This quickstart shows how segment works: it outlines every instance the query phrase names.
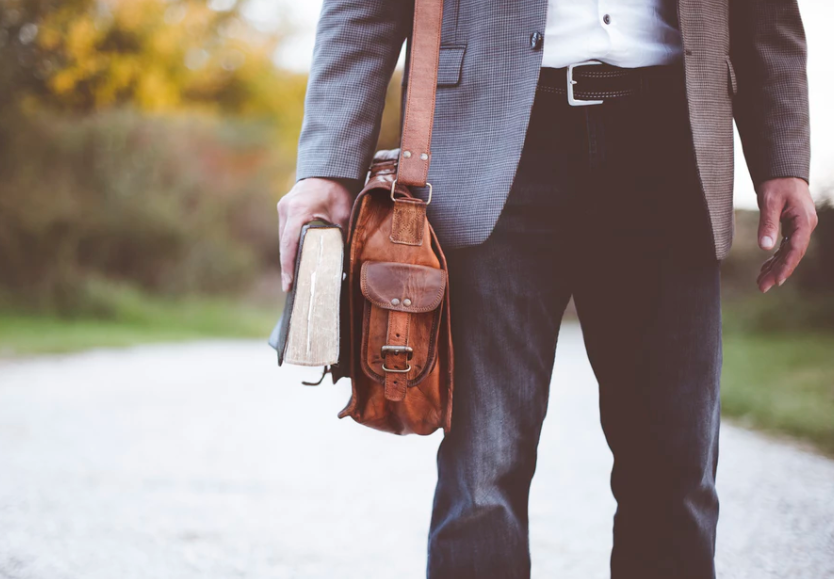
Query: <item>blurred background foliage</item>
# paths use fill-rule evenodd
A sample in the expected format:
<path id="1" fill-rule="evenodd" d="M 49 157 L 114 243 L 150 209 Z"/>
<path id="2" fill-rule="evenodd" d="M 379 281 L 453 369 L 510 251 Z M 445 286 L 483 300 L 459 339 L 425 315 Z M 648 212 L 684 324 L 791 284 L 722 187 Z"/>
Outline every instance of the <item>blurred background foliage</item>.
<path id="1" fill-rule="evenodd" d="M 291 29 L 266 29 L 246 19 L 243 3 L 232 0 L 0 0 L 0 355 L 62 351 L 154 341 L 219 336 L 266 336 L 281 310 L 275 202 L 294 182 L 295 151 L 302 118 L 306 74 L 282 69 L 274 56 Z M 820 206 L 820 225 L 804 262 L 788 285 L 761 296 L 754 283 L 764 255 L 756 246 L 757 211 L 737 211 L 735 247 L 723 267 L 725 350 L 722 403 L 724 412 L 762 428 L 803 438 L 834 454 L 834 236 L 834 208 Z M 401 76 L 398 71 L 390 84 L 379 148 L 398 146 Z"/>
<path id="2" fill-rule="evenodd" d="M 272 58 L 287 30 L 265 32 L 246 20 L 236 2 L 212 0 L 0 0 L 0 215 L 0 303 L 17 309 L 68 316 L 117 316 L 124 291 L 171 297 L 191 295 L 238 295 L 275 270 L 277 262 L 276 200 L 293 182 L 295 151 L 302 117 L 306 75 L 279 69 Z M 389 106 L 380 139 L 395 147 L 399 123 L 397 106 Z M 389 101 L 397 102 L 399 82 L 394 80 Z"/>
<path id="3" fill-rule="evenodd" d="M 811 331 L 834 332 L 834 207 L 829 203 L 820 203 L 818 207 L 819 224 L 814 233 L 811 246 L 790 281 L 776 291 L 772 290 L 764 295 L 758 293 L 752 282 L 757 276 L 762 262 L 766 256 L 757 246 L 758 211 L 736 211 L 736 232 L 732 252 L 722 266 L 722 286 L 725 315 L 725 325 L 753 332 L 806 332 Z M 832 398 L 834 398 L 834 384 L 832 384 Z"/>
<path id="4" fill-rule="evenodd" d="M 765 255 L 757 246 L 758 211 L 736 211 L 736 231 L 733 249 L 722 267 L 724 358 L 722 377 L 722 413 L 749 426 L 811 442 L 816 448 L 834 457 L 834 208 L 826 204 L 818 206 L 819 223 L 809 250 L 793 277 L 782 287 L 773 289 L 763 296 L 753 284 Z"/>
<path id="5" fill-rule="evenodd" d="M 190 0 L 2 0 L 2 94 L 5 102 L 17 101 L 68 113 L 89 113 L 127 105 L 146 112 L 202 111 L 263 116 L 285 129 L 295 125 L 300 111 L 298 94 L 304 90 L 305 78 L 275 68 L 272 56 L 282 37 L 282 32 L 262 32 L 243 17 L 234 3 Z M 229 5 L 226 10 L 212 9 L 213 5 Z M 291 133 L 284 135 L 286 144 L 293 141 Z"/>

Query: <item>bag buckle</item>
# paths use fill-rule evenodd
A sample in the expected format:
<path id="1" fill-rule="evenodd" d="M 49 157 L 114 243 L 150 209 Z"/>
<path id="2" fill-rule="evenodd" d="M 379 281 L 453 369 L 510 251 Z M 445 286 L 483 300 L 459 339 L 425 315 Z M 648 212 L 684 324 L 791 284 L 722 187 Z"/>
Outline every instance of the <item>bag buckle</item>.
<path id="1" fill-rule="evenodd" d="M 427 205 L 431 203 L 432 198 L 433 188 L 431 183 L 427 182 L 426 184 L 429 190 L 428 198 L 425 203 Z M 392 183 L 390 195 L 392 201 L 396 201 L 394 195 L 397 182 L 397 178 L 395 178 Z"/>
<path id="2" fill-rule="evenodd" d="M 381 346 L 381 354 L 384 360 L 387 352 L 400 353 L 407 353 L 407 360 L 411 359 L 413 355 L 413 348 L 408 346 L 386 345 Z M 411 366 L 409 363 L 405 369 L 395 369 L 387 368 L 383 360 L 382 370 L 386 372 L 397 373 L 407 373 L 411 371 Z"/>
<path id="3" fill-rule="evenodd" d="M 594 60 L 590 60 L 583 62 L 567 66 L 567 98 L 570 106 L 586 106 L 603 104 L 604 100 L 584 100 L 575 98 L 574 86 L 578 83 L 573 77 L 574 69 L 578 67 L 587 66 L 600 65 L 604 63 Z"/>

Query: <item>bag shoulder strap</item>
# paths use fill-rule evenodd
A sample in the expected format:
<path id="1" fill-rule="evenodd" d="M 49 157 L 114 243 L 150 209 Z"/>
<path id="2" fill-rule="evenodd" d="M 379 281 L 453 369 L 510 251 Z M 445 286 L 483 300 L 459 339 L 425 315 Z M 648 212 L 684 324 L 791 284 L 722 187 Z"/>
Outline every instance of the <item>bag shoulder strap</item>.
<path id="1" fill-rule="evenodd" d="M 397 181 L 404 185 L 421 187 L 427 185 L 427 176 L 431 158 L 430 147 L 434 115 L 442 23 L 443 0 L 415 0 L 414 14 L 409 63 L 408 83 L 398 166 Z"/>

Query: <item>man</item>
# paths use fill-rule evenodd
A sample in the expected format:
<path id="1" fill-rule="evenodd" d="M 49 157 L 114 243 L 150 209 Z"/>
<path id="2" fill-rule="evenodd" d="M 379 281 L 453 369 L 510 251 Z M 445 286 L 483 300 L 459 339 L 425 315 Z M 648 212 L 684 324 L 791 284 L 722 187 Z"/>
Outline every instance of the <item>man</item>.
<path id="1" fill-rule="evenodd" d="M 817 217 L 808 188 L 809 126 L 804 33 L 796 0 L 445 0 L 431 166 L 428 178 L 435 193 L 428 212 L 449 260 L 456 381 L 453 428 L 438 450 L 439 476 L 429 539 L 429 578 L 529 578 L 528 501 L 561 316 L 570 297 L 574 296 L 590 360 L 599 382 L 602 425 L 615 460 L 610 484 L 617 502 L 611 570 L 613 578 L 712 578 L 718 502 L 714 486 L 718 453 L 720 349 L 719 267 L 732 239 L 733 115 L 737 122 L 761 209 L 759 244 L 763 250 L 778 249 L 763 266 L 757 283 L 762 292 L 784 283 L 805 253 Z M 325 0 L 318 28 L 300 143 L 296 186 L 279 204 L 284 288 L 289 288 L 300 225 L 316 217 L 345 225 L 353 197 L 363 180 L 377 140 L 386 87 L 412 22 L 413 3 L 397 0 Z"/>

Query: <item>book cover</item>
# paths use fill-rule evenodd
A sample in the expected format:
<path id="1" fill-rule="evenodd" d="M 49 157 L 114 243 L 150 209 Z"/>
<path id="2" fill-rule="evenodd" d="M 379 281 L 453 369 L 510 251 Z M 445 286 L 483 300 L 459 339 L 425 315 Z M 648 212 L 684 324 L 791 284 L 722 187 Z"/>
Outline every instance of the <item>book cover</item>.
<path id="1" fill-rule="evenodd" d="M 341 229 L 337 225 L 311 223 L 302 228 L 295 265 L 293 285 L 287 296 L 282 314 L 269 339 L 269 344 L 277 350 L 279 367 L 284 363 L 307 366 L 330 366 L 336 364 L 339 358 L 340 324 L 340 302 L 343 274 L 344 246 Z"/>

